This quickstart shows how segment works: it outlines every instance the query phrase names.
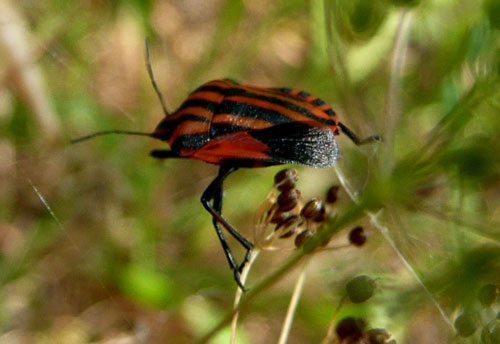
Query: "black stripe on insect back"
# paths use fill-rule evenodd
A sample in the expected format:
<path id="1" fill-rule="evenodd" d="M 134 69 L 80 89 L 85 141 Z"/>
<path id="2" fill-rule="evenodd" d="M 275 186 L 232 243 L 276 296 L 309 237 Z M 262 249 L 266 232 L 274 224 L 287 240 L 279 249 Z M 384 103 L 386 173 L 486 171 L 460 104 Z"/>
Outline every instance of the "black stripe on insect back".
<path id="1" fill-rule="evenodd" d="M 273 104 L 282 106 L 287 108 L 292 111 L 293 111 L 310 118 L 323 124 L 332 125 L 336 125 L 335 119 L 330 120 L 318 117 L 311 112 L 307 109 L 290 102 L 275 97 L 262 95 L 238 88 L 224 88 L 213 86 L 208 86 L 203 90 L 208 90 L 224 94 L 224 96 L 239 96 L 266 101 Z M 270 110 L 264 109 L 257 106 L 253 106 L 248 104 L 243 104 L 248 107 L 248 109 L 252 111 L 256 111 L 256 108 L 267 111 L 272 111 Z M 253 116 L 245 116 L 247 117 L 256 118 Z M 279 124 L 284 122 L 278 120 Z M 269 120 L 270 123 L 274 123 L 273 121 Z M 241 111 L 237 113 L 237 114 L 241 114 Z M 278 112 L 274 112 L 275 114 L 279 114 Z M 221 102 L 224 103 L 225 101 Z"/>
<path id="2" fill-rule="evenodd" d="M 318 99 L 315 100 L 310 103 L 313 104 L 315 106 L 321 106 L 325 104 L 326 104 L 323 100 L 318 98 Z"/>
<path id="3" fill-rule="evenodd" d="M 181 105 L 172 115 L 180 111 L 190 107 L 201 107 L 205 108 L 210 111 L 214 111 L 214 110 L 218 105 L 219 104 L 208 100 L 207 100 L 200 98 L 188 98 L 185 102 L 181 104 Z"/>
<path id="4" fill-rule="evenodd" d="M 231 114 L 254 119 L 258 119 L 266 121 L 272 124 L 278 124 L 287 123 L 294 120 L 279 112 L 267 109 L 254 105 L 228 100 L 223 100 L 214 114 L 214 116 L 220 114 Z"/>
<path id="5" fill-rule="evenodd" d="M 188 148 L 196 150 L 200 148 L 204 145 L 210 140 L 210 136 L 208 132 L 205 133 L 181 135 L 177 137 L 173 143 L 172 142 L 171 150 L 175 152 L 180 152 L 184 148 Z"/>
<path id="6" fill-rule="evenodd" d="M 247 131 L 250 129 L 249 128 L 236 125 L 232 124 L 213 123 L 210 128 L 210 137 L 212 138 L 216 138 L 228 134 L 241 131 Z"/>

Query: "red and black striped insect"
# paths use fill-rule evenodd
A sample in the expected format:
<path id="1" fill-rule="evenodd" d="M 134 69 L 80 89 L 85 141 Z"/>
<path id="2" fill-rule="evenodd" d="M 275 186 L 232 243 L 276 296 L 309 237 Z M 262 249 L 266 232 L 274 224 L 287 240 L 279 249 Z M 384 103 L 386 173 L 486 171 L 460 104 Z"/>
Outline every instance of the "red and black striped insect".
<path id="1" fill-rule="evenodd" d="M 240 273 L 248 261 L 252 251 L 252 244 L 226 221 L 221 215 L 222 207 L 223 182 L 228 175 L 240 168 L 251 168 L 285 164 L 295 164 L 324 168 L 332 166 L 338 156 L 339 151 L 335 137 L 342 131 L 357 145 L 379 140 L 378 136 L 371 136 L 362 140 L 338 120 L 337 116 L 330 106 L 318 97 L 297 89 L 285 88 L 266 88 L 250 85 L 244 85 L 228 79 L 207 82 L 191 93 L 174 113 L 168 112 L 154 78 L 149 58 L 149 52 L 146 44 L 146 64 L 153 87 L 160 100 L 165 116 L 152 133 L 145 133 L 115 130 L 99 132 L 71 141 L 78 142 L 100 135 L 115 133 L 120 134 L 143 135 L 166 141 L 171 146 L 169 150 L 152 150 L 151 155 L 156 158 L 186 158 L 200 160 L 220 166 L 218 175 L 209 185 L 202 195 L 201 202 L 212 217 L 214 226 L 237 284 L 244 289 L 240 279 Z M 246 254 L 241 264 L 237 264 L 225 239 L 222 227 L 230 233 L 246 250 Z"/>

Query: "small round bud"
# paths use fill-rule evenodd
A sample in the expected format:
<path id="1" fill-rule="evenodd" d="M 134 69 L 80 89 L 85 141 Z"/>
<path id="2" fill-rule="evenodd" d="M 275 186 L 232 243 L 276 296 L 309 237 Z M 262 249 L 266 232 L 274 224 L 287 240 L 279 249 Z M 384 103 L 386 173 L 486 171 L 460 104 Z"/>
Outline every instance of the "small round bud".
<path id="1" fill-rule="evenodd" d="M 478 295 L 478 298 L 481 304 L 486 307 L 489 306 L 494 303 L 498 295 L 498 290 L 495 284 L 487 284 L 480 288 Z"/>
<path id="2" fill-rule="evenodd" d="M 358 246 L 363 246 L 367 239 L 362 226 L 355 226 L 349 233 L 349 242 L 353 245 L 360 247 Z"/>
<path id="3" fill-rule="evenodd" d="M 458 334 L 463 337 L 468 337 L 474 334 L 477 328 L 478 320 L 477 316 L 473 313 L 465 312 L 458 316 L 454 323 L 454 326 Z"/>
<path id="4" fill-rule="evenodd" d="M 297 170 L 293 169 L 285 169 L 283 170 L 282 170 L 276 174 L 274 180 L 277 187 L 279 191 L 286 191 L 295 187 L 295 185 L 298 179 L 298 174 Z"/>
<path id="5" fill-rule="evenodd" d="M 313 236 L 313 234 L 312 232 L 308 230 L 304 230 L 295 237 L 295 241 L 294 243 L 297 248 L 301 247 L 305 242 L 307 240 L 311 237 Z"/>
<path id="6" fill-rule="evenodd" d="M 288 211 L 296 207 L 300 198 L 301 194 L 299 193 L 301 192 L 296 189 L 290 189 L 280 194 L 277 201 L 279 206 L 279 210 L 282 211 Z"/>
<path id="7" fill-rule="evenodd" d="M 375 290 L 376 286 L 375 281 L 371 278 L 365 275 L 361 275 L 354 278 L 349 281 L 346 286 L 346 291 L 349 298 L 353 303 L 361 303 L 371 298 Z"/>
<path id="8" fill-rule="evenodd" d="M 336 202 L 338 198 L 338 194 L 340 187 L 338 186 L 333 186 L 329 188 L 326 195 L 326 202 L 330 204 L 332 204 Z"/>
<path id="9" fill-rule="evenodd" d="M 336 327 L 336 331 L 337 335 L 341 342 L 352 342 L 354 343 L 357 339 L 361 338 L 366 327 L 366 324 L 364 320 L 360 318 L 348 317 L 343 319 L 338 323 Z"/>
<path id="10" fill-rule="evenodd" d="M 300 214 L 303 218 L 314 221 L 315 222 L 323 222 L 326 218 L 325 214 L 326 214 L 325 208 L 323 204 L 320 200 L 316 199 L 315 199 L 308 201 L 302 208 Z"/>

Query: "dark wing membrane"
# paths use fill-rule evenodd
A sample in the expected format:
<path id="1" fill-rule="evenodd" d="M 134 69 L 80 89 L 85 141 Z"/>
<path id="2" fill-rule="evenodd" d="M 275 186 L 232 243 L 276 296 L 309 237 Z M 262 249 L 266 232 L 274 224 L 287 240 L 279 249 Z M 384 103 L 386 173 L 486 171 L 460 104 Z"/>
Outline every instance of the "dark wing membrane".
<path id="1" fill-rule="evenodd" d="M 297 122 L 291 122 L 270 127 L 265 129 L 257 130 L 249 130 L 249 134 L 269 147 L 269 154 L 275 162 L 291 164 L 297 164 L 323 168 L 332 166 L 339 154 L 338 146 L 331 129 L 327 127 L 310 126 L 305 123 Z"/>

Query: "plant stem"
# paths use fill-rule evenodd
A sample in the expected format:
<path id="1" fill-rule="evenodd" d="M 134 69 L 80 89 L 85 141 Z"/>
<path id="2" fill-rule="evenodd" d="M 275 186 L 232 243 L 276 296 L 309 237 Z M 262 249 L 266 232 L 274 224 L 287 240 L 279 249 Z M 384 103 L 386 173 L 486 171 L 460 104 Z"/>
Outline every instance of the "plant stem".
<path id="1" fill-rule="evenodd" d="M 333 315 L 328 328 L 326 337 L 323 340 L 321 344 L 327 344 L 331 343 L 334 337 L 335 333 L 334 334 L 336 321 L 339 312 L 344 302 L 345 302 L 346 296 L 344 295 L 341 299 Z"/>
<path id="2" fill-rule="evenodd" d="M 307 259 L 304 263 L 299 276 L 295 284 L 294 290 L 287 312 L 282 328 L 282 330 L 277 344 L 286 344 L 291 328 L 293 322 L 293 318 L 304 286 L 307 268 L 310 259 Z"/>
<path id="3" fill-rule="evenodd" d="M 237 325 L 239 314 L 239 310 L 238 308 L 240 304 L 243 293 L 242 289 L 238 286 L 235 296 L 234 305 L 233 309 L 236 311 L 233 314 L 231 329 L 231 335 L 230 344 L 236 344 L 236 335 Z M 254 263 L 260 252 L 258 249 L 253 251 L 251 256 L 248 262 L 245 266 L 242 272 L 241 277 L 241 281 L 244 285 L 252 265 Z"/>

